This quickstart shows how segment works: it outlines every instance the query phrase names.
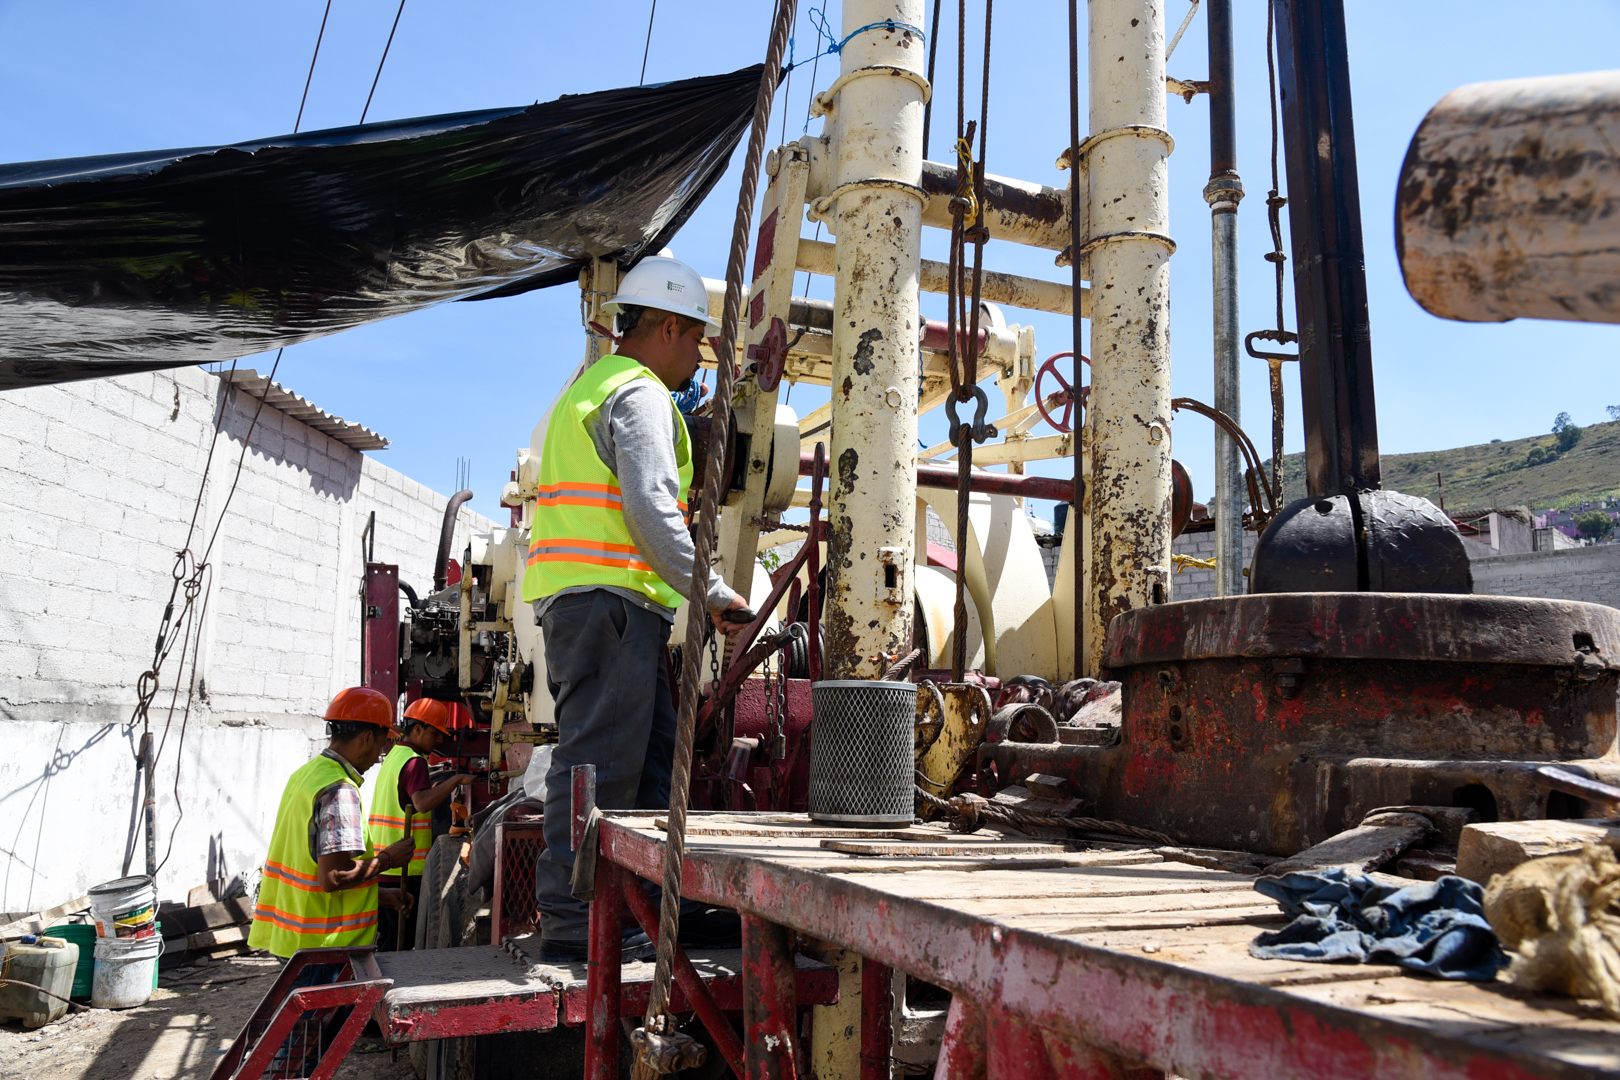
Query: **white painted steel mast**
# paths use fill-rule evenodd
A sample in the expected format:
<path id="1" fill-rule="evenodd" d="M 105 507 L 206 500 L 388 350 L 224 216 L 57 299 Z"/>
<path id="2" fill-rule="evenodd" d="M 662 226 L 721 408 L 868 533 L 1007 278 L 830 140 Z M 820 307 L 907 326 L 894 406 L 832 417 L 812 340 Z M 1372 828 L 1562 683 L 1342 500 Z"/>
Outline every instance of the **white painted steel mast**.
<path id="1" fill-rule="evenodd" d="M 824 620 L 826 678 L 877 678 L 891 662 L 911 649 L 913 580 L 910 554 L 914 541 L 917 440 L 920 233 L 922 226 L 922 127 L 926 89 L 923 0 L 846 0 L 843 6 L 840 76 L 816 101 L 827 118 L 833 157 L 832 189 L 811 208 L 835 235 L 832 407 L 832 442 L 830 458 L 828 585 Z"/>
<path id="2" fill-rule="evenodd" d="M 1085 672 L 1094 676 L 1099 670 L 1108 620 L 1124 611 L 1169 599 L 1171 464 L 1170 427 L 1169 260 L 1175 246 L 1168 234 L 1168 157 L 1174 144 L 1166 128 L 1164 8 L 1161 0 L 1091 0 L 1089 11 L 1089 86 L 1091 134 L 1080 149 L 1089 166 L 1090 234 L 1081 251 L 1090 258 L 1092 390 L 1086 414 L 1091 446 L 1086 609 Z"/>

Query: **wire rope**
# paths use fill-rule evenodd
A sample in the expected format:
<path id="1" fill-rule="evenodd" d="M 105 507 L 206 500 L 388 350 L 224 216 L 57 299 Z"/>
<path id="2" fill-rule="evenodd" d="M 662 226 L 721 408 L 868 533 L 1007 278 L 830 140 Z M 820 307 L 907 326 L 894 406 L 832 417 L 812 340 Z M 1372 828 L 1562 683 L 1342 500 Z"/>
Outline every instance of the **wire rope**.
<path id="1" fill-rule="evenodd" d="M 359 123 L 364 124 L 371 103 L 394 38 L 406 0 L 400 0 L 392 26 L 372 84 Z"/>
<path id="2" fill-rule="evenodd" d="M 306 80 L 293 130 L 294 135 L 300 130 L 302 115 L 306 104 L 315 68 L 331 8 L 331 0 L 327 0 Z"/>

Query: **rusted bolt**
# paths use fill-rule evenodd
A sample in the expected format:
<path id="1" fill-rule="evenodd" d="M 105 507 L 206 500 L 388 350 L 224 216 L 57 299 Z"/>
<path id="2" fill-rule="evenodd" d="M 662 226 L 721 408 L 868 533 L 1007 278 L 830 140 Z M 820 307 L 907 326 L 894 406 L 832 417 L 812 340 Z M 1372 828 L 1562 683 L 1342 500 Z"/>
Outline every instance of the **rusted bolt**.
<path id="1" fill-rule="evenodd" d="M 1305 668 L 1303 658 L 1296 658 L 1273 659 L 1271 666 L 1274 684 L 1283 699 L 1291 699 L 1297 696 L 1302 685 Z"/>

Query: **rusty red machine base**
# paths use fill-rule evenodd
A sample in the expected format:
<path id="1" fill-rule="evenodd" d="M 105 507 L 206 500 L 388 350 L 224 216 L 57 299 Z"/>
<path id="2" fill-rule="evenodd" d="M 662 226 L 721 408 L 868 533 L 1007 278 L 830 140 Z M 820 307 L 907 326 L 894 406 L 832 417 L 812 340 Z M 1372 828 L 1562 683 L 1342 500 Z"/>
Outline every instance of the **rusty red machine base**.
<path id="1" fill-rule="evenodd" d="M 1356 824 L 1372 809 L 1394 805 L 1466 806 L 1481 821 L 1594 817 L 1601 809 L 1547 790 L 1533 770 L 1549 761 L 1593 779 L 1620 783 L 1615 694 L 1620 686 L 1620 611 L 1604 605 L 1517 597 L 1373 593 L 1279 593 L 1173 603 L 1127 611 L 1109 624 L 1104 663 L 1109 677 L 1123 682 L 1122 725 L 1085 745 L 1000 743 L 981 750 L 981 773 L 998 786 L 1021 783 L 1031 772 L 1064 777 L 1084 814 L 1154 828 L 1189 844 L 1288 856 Z"/>

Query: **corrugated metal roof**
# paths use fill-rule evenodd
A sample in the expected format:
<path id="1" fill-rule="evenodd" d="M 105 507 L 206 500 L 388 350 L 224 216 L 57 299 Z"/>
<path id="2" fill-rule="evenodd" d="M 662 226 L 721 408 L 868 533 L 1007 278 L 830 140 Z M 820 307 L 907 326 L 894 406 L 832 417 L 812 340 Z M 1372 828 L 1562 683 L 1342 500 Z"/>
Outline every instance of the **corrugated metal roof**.
<path id="1" fill-rule="evenodd" d="M 262 397 L 266 404 L 345 445 L 358 451 L 386 449 L 390 441 L 360 424 L 345 420 L 322 410 L 306 399 L 289 391 L 279 383 L 272 383 L 252 369 L 237 368 L 234 372 L 228 369 L 218 373 L 219 377 L 255 399 Z"/>

